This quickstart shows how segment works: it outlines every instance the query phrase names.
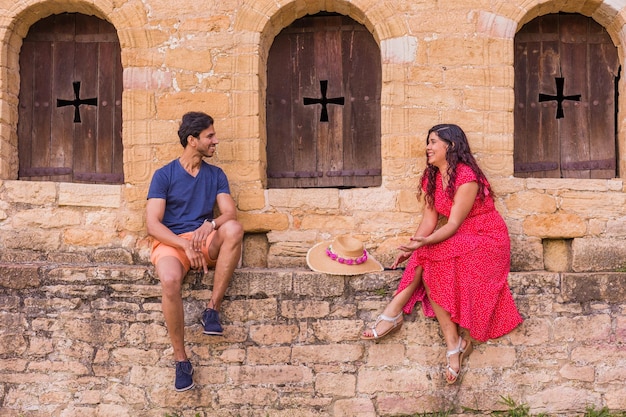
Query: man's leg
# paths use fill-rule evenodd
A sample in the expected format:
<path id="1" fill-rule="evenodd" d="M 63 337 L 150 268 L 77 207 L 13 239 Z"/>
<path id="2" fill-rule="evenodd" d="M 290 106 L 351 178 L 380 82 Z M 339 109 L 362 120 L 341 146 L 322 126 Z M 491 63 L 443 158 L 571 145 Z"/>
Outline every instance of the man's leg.
<path id="1" fill-rule="evenodd" d="M 156 273 L 160 280 L 162 288 L 162 309 L 173 349 L 173 356 L 176 361 L 183 361 L 187 360 L 184 344 L 184 314 L 181 290 L 184 273 L 184 269 L 182 263 L 176 258 L 171 256 L 167 256 L 160 259 L 156 267 Z"/>
<path id="2" fill-rule="evenodd" d="M 217 259 L 215 270 L 212 295 L 207 307 L 218 311 L 220 310 L 222 301 L 231 279 L 234 271 L 241 257 L 242 249 L 242 242 L 244 233 L 242 225 L 238 221 L 231 220 L 220 226 L 210 244 L 208 252 L 211 259 Z"/>

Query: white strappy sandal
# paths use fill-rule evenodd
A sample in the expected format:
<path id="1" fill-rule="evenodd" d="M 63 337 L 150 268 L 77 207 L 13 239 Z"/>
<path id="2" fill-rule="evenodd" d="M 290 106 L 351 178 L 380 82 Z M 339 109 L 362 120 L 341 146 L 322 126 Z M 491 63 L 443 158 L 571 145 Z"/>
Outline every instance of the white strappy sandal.
<path id="1" fill-rule="evenodd" d="M 448 384 L 454 384 L 457 380 L 461 372 L 463 359 L 470 354 L 473 348 L 472 345 L 471 340 L 466 340 L 466 344 L 465 348 L 462 348 L 462 343 L 464 339 L 459 335 L 459 340 L 457 348 L 446 352 L 447 368 L 447 372 L 454 378 L 450 379 L 446 374 L 446 380 Z M 456 354 L 459 354 L 459 371 L 455 371 L 450 365 L 450 357 Z"/>
<path id="2" fill-rule="evenodd" d="M 371 329 L 372 336 L 361 335 L 361 339 L 368 340 L 376 340 L 381 338 L 400 328 L 404 322 L 402 318 L 403 314 L 401 311 L 397 316 L 391 317 L 381 314 L 378 316 L 374 324 Z M 385 321 L 394 324 L 388 329 L 379 335 L 377 332 L 376 327 L 381 321 Z"/>

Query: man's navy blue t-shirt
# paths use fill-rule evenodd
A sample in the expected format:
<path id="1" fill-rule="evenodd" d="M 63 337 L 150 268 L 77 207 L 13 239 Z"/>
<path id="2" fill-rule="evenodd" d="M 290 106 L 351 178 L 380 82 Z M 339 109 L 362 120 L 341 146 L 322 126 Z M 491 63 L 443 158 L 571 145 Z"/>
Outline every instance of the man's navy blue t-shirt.
<path id="1" fill-rule="evenodd" d="M 226 176 L 222 169 L 202 161 L 199 172 L 195 178 L 188 173 L 176 159 L 156 171 L 153 176 L 148 193 L 147 199 L 156 198 L 165 199 L 166 205 L 162 223 L 174 233 L 179 234 L 196 230 L 207 219 L 212 219 L 217 195 L 221 193 L 230 194 L 229 184 Z"/>

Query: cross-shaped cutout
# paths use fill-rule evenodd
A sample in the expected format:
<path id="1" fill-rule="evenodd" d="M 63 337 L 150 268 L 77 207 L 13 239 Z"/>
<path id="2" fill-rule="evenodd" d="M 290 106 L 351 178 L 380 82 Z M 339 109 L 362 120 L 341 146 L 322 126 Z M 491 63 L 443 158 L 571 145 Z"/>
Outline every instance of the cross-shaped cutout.
<path id="1" fill-rule="evenodd" d="M 556 118 L 559 119 L 564 117 L 563 107 L 562 104 L 564 100 L 580 101 L 581 95 L 572 95 L 566 96 L 563 94 L 564 88 L 564 78 L 560 77 L 555 77 L 557 92 L 556 96 L 544 94 L 539 93 L 539 102 L 542 102 L 556 100 L 557 102 L 557 109 Z"/>
<path id="2" fill-rule="evenodd" d="M 75 98 L 74 100 L 69 100 L 57 99 L 57 107 L 74 106 L 75 110 L 74 115 L 74 123 L 80 123 L 81 121 L 79 106 L 84 104 L 87 105 L 97 106 L 97 98 L 83 99 L 79 99 L 80 93 L 80 82 L 73 82 L 73 87 Z"/>
<path id="3" fill-rule="evenodd" d="M 328 81 L 326 80 L 320 80 L 320 86 L 322 97 L 321 99 L 309 98 L 303 97 L 304 105 L 318 104 L 322 104 L 322 109 L 320 118 L 320 122 L 327 122 L 329 121 L 327 108 L 327 104 L 331 104 L 344 105 L 344 97 L 330 98 L 326 98 Z"/>

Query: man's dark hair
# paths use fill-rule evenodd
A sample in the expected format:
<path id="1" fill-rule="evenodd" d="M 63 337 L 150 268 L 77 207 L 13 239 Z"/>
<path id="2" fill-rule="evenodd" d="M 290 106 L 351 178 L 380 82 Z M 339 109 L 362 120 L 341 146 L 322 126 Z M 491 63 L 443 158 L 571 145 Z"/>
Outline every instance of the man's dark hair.
<path id="1" fill-rule="evenodd" d="M 178 135 L 182 146 L 186 147 L 188 142 L 187 140 L 189 135 L 193 136 L 197 138 L 201 132 L 214 124 L 214 119 L 206 113 L 200 112 L 189 112 L 184 114 L 178 131 Z"/>

